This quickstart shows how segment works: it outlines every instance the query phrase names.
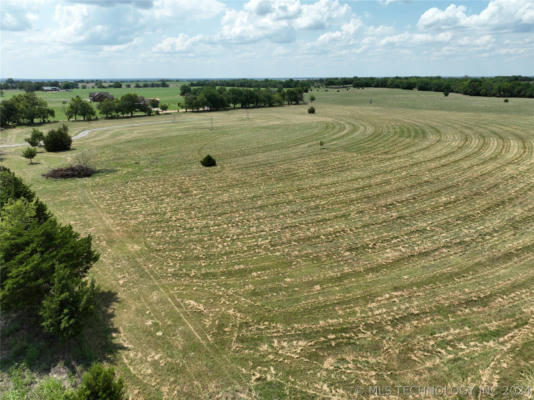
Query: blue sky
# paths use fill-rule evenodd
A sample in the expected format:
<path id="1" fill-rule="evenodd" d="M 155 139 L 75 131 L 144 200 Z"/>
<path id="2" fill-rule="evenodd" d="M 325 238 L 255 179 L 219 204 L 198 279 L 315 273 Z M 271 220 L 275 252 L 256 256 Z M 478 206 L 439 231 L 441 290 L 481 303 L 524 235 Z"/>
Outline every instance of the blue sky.
<path id="1" fill-rule="evenodd" d="M 187 78 L 357 76 L 434 75 L 444 76 L 534 74 L 534 0 L 437 0 L 260 0 L 238 1 L 208 0 L 0 0 L 0 77 L 6 78 Z"/>

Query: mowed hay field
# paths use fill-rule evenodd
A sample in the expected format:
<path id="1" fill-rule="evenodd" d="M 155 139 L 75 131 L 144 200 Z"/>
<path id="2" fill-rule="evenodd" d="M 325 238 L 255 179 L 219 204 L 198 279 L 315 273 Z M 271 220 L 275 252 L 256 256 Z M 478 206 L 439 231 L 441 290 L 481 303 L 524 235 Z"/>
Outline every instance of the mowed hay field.
<path id="1" fill-rule="evenodd" d="M 534 100 L 522 99 L 503 100 L 394 90 L 315 91 L 317 114 L 307 115 L 307 106 L 206 113 L 191 113 L 134 120 L 98 121 L 93 126 L 117 123 L 170 121 L 166 123 L 97 131 L 75 142 L 74 152 L 37 155 L 39 165 L 29 166 L 16 149 L 5 150 L 5 164 L 26 180 L 59 218 L 81 232 L 91 233 L 102 256 L 92 272 L 102 287 L 116 291 L 120 300 L 115 306 L 116 341 L 124 346 L 115 360 L 133 398 L 242 398 L 279 399 L 354 398 L 357 386 L 534 386 Z M 90 152 L 97 167 L 105 170 L 89 179 L 62 181 L 46 180 L 40 176 L 52 166 L 62 165 L 83 150 Z M 203 168 L 198 161 L 210 153 L 219 163 L 216 168 Z M 12 143 L 24 136 L 28 129 L 0 133 Z M 70 123 L 72 134 L 88 126 Z"/>

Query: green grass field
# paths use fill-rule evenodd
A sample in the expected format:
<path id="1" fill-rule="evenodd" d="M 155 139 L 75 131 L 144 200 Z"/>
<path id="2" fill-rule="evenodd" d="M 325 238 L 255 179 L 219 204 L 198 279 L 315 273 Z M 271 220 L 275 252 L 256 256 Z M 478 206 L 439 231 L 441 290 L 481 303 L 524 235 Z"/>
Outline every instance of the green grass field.
<path id="1" fill-rule="evenodd" d="M 133 399 L 183 399 L 234 398 L 281 399 L 354 398 L 357 386 L 507 386 L 534 387 L 534 100 L 483 98 L 381 89 L 360 90 L 316 92 L 316 115 L 307 114 L 307 105 L 210 113 L 193 113 L 121 120 L 69 123 L 73 134 L 89 127 L 116 125 L 115 129 L 94 132 L 74 143 L 75 150 L 58 154 L 40 153 L 31 167 L 20 155 L 20 149 L 5 149 L 3 163 L 20 175 L 63 222 L 72 224 L 79 232 L 92 234 L 102 258 L 91 271 L 102 287 L 118 293 L 113 322 L 118 330 L 115 340 L 123 346 L 115 361 Z M 88 179 L 61 181 L 46 180 L 40 176 L 52 167 L 65 165 L 80 151 L 88 151 L 102 172 Z M 0 144 L 19 142 L 30 131 L 29 127 L 0 132 Z M 203 168 L 198 161 L 207 153 L 217 158 L 217 168 Z M 167 124 L 119 128 L 120 124 L 167 120 Z"/>

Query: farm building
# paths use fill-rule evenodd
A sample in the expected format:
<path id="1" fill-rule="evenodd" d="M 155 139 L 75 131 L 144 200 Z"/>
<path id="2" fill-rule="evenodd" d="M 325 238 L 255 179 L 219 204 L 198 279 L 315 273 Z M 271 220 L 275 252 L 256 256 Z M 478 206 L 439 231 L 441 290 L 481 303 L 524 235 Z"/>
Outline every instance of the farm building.
<path id="1" fill-rule="evenodd" d="M 60 91 L 62 90 L 58 87 L 54 86 L 43 86 L 42 90 L 46 92 Z"/>
<path id="2" fill-rule="evenodd" d="M 107 99 L 114 99 L 114 96 L 112 95 L 108 92 L 93 92 L 89 94 L 89 100 L 92 102 L 101 102 Z"/>

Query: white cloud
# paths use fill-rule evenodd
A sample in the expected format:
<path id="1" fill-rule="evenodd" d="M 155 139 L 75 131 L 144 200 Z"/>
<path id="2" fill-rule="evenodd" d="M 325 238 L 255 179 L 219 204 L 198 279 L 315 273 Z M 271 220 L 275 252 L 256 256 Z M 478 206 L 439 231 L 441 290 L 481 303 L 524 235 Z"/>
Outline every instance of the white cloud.
<path id="1" fill-rule="evenodd" d="M 432 8 L 426 11 L 419 19 L 418 26 L 421 30 L 438 29 L 443 30 L 461 28 L 467 28 L 485 30 L 494 30 L 526 32 L 534 31 L 534 1 L 530 0 L 491 0 L 486 8 L 478 14 L 466 15 L 466 6 L 458 6 L 451 4 L 444 10 L 436 8 Z"/>
<path id="2" fill-rule="evenodd" d="M 158 19 L 168 18 L 171 22 L 176 23 L 175 18 L 185 18 L 195 20 L 209 19 L 223 12 L 227 7 L 221 2 L 217 0 L 154 0 L 154 7 L 147 14 L 148 19 L 153 16 Z"/>
<path id="3" fill-rule="evenodd" d="M 153 7 L 153 0 L 67 0 L 67 2 L 72 3 L 78 3 L 98 6 L 107 7 L 112 7 L 118 5 L 129 5 L 145 9 Z"/>
<path id="4" fill-rule="evenodd" d="M 351 9 L 347 4 L 340 4 L 339 0 L 319 0 L 314 3 L 306 4 L 301 4 L 299 0 L 251 0 L 244 5 L 243 10 L 236 10 L 230 9 L 226 11 L 221 21 L 221 30 L 217 39 L 224 42 L 237 43 L 248 43 L 266 39 L 276 43 L 287 43 L 295 41 L 299 30 L 318 30 L 327 28 L 346 19 L 350 15 Z"/>
<path id="5" fill-rule="evenodd" d="M 274 42 L 281 43 L 286 43 L 295 40 L 296 34 L 294 29 L 290 23 L 283 19 L 271 18 L 268 16 L 258 17 L 257 15 L 244 11 L 229 10 L 224 15 L 221 22 L 222 26 L 220 32 L 215 40 L 219 41 L 234 43 L 246 43 L 255 42 L 264 39 L 268 39 Z"/>
<path id="6" fill-rule="evenodd" d="M 38 17 L 33 11 L 47 2 L 46 0 L 2 0 L 1 4 L 0 27 L 1 30 L 10 31 L 22 31 L 30 29 L 33 27 L 33 23 L 37 21 Z"/>
<path id="7" fill-rule="evenodd" d="M 165 39 L 160 43 L 154 47 L 154 51 L 158 52 L 169 53 L 180 53 L 187 52 L 192 50 L 193 46 L 204 39 L 202 35 L 197 35 L 192 37 L 185 34 L 181 34 L 177 37 L 170 37 Z"/>
<path id="8" fill-rule="evenodd" d="M 336 0 L 319 0 L 318 2 L 302 6 L 302 12 L 299 18 L 295 22 L 295 27 L 303 29 L 324 29 L 328 27 L 333 23 L 342 19 L 349 15 L 351 10 L 347 4 L 342 5 Z"/>
<path id="9" fill-rule="evenodd" d="M 445 32 L 437 34 L 430 34 L 410 33 L 406 32 L 401 34 L 390 36 L 384 38 L 379 41 L 379 45 L 382 46 L 392 45 L 397 46 L 424 45 L 444 43 L 450 42 L 452 38 L 452 34 L 448 32 Z"/>
<path id="10" fill-rule="evenodd" d="M 142 29 L 138 11 L 132 7 L 124 6 L 118 6 L 110 9 L 98 8 L 83 4 L 74 4 L 70 5 L 58 4 L 55 9 L 54 16 L 54 21 L 57 25 L 51 30 L 50 37 L 51 39 L 66 45 L 89 46 L 98 46 L 124 44 L 133 41 Z"/>
<path id="11" fill-rule="evenodd" d="M 409 0 L 379 0 L 380 2 L 381 3 L 387 6 L 388 5 L 394 3 L 408 3 L 411 1 Z"/>

